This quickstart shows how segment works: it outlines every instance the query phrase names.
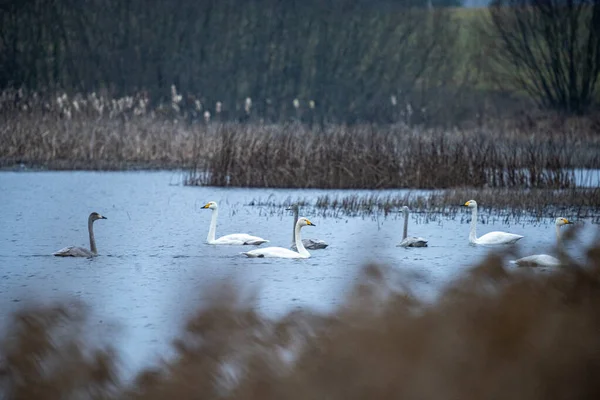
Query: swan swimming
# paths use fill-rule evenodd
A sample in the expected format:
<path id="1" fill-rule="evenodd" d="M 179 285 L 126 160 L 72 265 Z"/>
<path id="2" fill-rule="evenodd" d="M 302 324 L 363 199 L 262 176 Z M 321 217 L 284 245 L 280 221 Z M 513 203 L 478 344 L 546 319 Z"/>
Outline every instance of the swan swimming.
<path id="1" fill-rule="evenodd" d="M 309 239 L 302 239 L 302 242 L 305 248 L 313 250 L 321 249 L 325 249 L 328 245 L 326 242 L 320 239 L 313 239 L 307 238 Z M 285 210 L 293 210 L 294 212 L 293 234 L 292 239 L 292 244 L 290 248 L 295 251 L 298 251 L 295 242 L 295 232 L 296 224 L 298 220 L 299 216 L 299 204 L 295 204 Z"/>
<path id="2" fill-rule="evenodd" d="M 469 200 L 462 206 L 472 208 L 472 216 L 470 226 L 469 242 L 472 244 L 487 245 L 491 245 L 512 244 L 523 238 L 525 236 L 499 231 L 490 232 L 478 238 L 476 233 L 477 217 L 477 202 L 474 200 Z"/>
<path id="3" fill-rule="evenodd" d="M 211 201 L 202 207 L 202 209 L 212 209 L 212 217 L 206 243 L 216 245 L 260 245 L 270 241 L 259 237 L 241 233 L 225 235 L 215 240 L 216 230 L 216 226 L 218 214 L 218 203 Z"/>
<path id="4" fill-rule="evenodd" d="M 551 267 L 560 266 L 560 261 L 556 258 L 552 256 L 545 254 L 538 254 L 524 257 L 510 262 L 517 265 L 522 266 L 546 266 Z M 561 242 L 560 231 L 560 227 L 569 224 L 574 224 L 567 219 L 562 217 L 560 217 L 555 219 L 556 236 L 558 246 Z"/>
<path id="5" fill-rule="evenodd" d="M 269 247 L 261 249 L 257 249 L 242 253 L 240 253 L 252 258 L 278 258 L 299 259 L 297 258 L 305 259 L 311 257 L 310 253 L 305 248 L 301 239 L 301 228 L 305 226 L 317 226 L 306 218 L 303 217 L 298 219 L 295 226 L 295 236 L 296 246 L 298 250 L 297 252 L 283 247 Z"/>
<path id="6" fill-rule="evenodd" d="M 97 250 L 93 230 L 93 225 L 94 221 L 101 219 L 108 219 L 96 212 L 92 212 L 88 218 L 88 229 L 90 244 L 90 250 L 80 247 L 73 246 L 65 247 L 53 253 L 54 256 L 67 257 L 93 257 L 97 255 Z"/>
<path id="7" fill-rule="evenodd" d="M 396 247 L 428 247 L 427 243 L 428 241 L 421 237 L 407 237 L 408 221 L 409 213 L 409 209 L 407 206 L 403 206 L 402 208 L 404 216 L 404 220 L 403 239 Z"/>

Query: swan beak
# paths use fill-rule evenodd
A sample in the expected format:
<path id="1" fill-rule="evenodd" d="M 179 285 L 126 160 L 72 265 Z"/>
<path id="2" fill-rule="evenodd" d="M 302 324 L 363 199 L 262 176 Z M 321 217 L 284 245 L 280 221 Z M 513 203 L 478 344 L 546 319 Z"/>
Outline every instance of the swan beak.
<path id="1" fill-rule="evenodd" d="M 462 206 L 468 207 L 469 206 L 469 202 L 467 202 L 461 205 Z"/>
<path id="2" fill-rule="evenodd" d="M 205 209 L 209 208 L 209 204 L 207 204 L 202 207 L 201 208 L 201 209 Z"/>
<path id="3" fill-rule="evenodd" d="M 317 226 L 315 224 L 308 220 L 307 221 L 307 225 L 313 226 Z"/>
<path id="4" fill-rule="evenodd" d="M 566 219 L 565 220 L 565 224 L 574 224 L 574 223 Z"/>
<path id="5" fill-rule="evenodd" d="M 103 216 L 101 216 L 100 219 L 107 219 L 107 217 Z"/>

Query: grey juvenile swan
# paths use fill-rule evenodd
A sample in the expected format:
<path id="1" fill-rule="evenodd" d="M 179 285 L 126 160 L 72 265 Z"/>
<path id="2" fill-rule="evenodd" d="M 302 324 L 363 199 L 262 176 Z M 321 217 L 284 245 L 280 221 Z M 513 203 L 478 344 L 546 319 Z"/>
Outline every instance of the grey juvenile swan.
<path id="1" fill-rule="evenodd" d="M 407 237 L 407 233 L 409 214 L 409 209 L 407 206 L 403 206 L 402 209 L 404 217 L 403 240 L 395 247 L 428 247 L 427 243 L 428 241 L 421 237 Z"/>
<path id="2" fill-rule="evenodd" d="M 90 245 L 90 250 L 80 247 L 72 246 L 63 248 L 53 253 L 54 256 L 69 257 L 93 257 L 97 255 L 97 250 L 93 230 L 93 221 L 101 219 L 108 219 L 96 212 L 92 212 L 89 216 L 88 221 L 88 226 Z"/>
<path id="3" fill-rule="evenodd" d="M 319 249 L 324 249 L 329 246 L 325 241 L 318 239 L 302 239 L 302 243 L 306 249 L 316 250 Z M 286 210 L 290 210 L 294 211 L 294 220 L 293 229 L 292 244 L 290 248 L 295 251 L 298 251 L 295 243 L 296 241 L 296 224 L 299 218 L 299 204 L 294 204 L 290 207 L 286 208 Z"/>

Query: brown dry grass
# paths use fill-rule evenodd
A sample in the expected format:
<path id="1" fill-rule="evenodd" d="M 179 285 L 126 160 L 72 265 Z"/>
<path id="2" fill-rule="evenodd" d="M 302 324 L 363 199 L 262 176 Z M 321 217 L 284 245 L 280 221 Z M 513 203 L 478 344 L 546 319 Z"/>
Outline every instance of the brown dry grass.
<path id="1" fill-rule="evenodd" d="M 277 126 L 265 126 L 225 124 L 217 127 L 214 132 L 215 140 L 208 143 L 209 157 L 196 157 L 199 161 L 190 172 L 188 184 L 219 186 L 354 189 L 484 187 L 516 187 L 565 188 L 574 186 L 573 176 L 565 169 L 579 167 L 588 168 L 600 166 L 600 159 L 596 151 L 600 149 L 600 140 L 591 133 L 587 137 L 575 132 L 502 130 L 493 128 L 448 131 L 411 129 L 401 126 L 329 126 L 322 130 L 313 130 L 301 125 Z"/>
<path id="2" fill-rule="evenodd" d="M 174 344 L 178 354 L 175 359 L 141 373 L 132 386 L 124 386 L 115 372 L 116 356 L 110 349 L 94 349 L 81 332 L 87 314 L 84 307 L 48 306 L 25 309 L 14 315 L 0 349 L 2 397 L 9 399 L 168 399 L 345 399 L 482 399 L 563 399 L 596 398 L 600 393 L 600 335 L 600 246 L 581 251 L 582 261 L 566 258 L 566 266 L 552 272 L 504 268 L 503 254 L 494 253 L 444 290 L 433 303 L 423 303 L 410 294 L 410 282 L 395 269 L 372 265 L 366 267 L 356 285 L 339 308 L 329 315 L 319 315 L 306 311 L 296 311 L 276 320 L 266 319 L 241 295 L 242 289 L 231 286 L 213 286 L 207 296 L 213 302 L 201 308 L 188 321 L 184 334 Z M 282 359 L 282 350 L 289 350 L 295 357 Z M 228 364 L 233 374 L 224 373 L 223 364 Z M 566 240 L 573 240 L 577 235 L 566 234 Z"/>
<path id="3" fill-rule="evenodd" d="M 23 99 L 13 92 L 0 94 L 0 168 L 20 164 L 56 169 L 123 169 L 135 167 L 152 168 L 187 168 L 188 174 L 187 185 L 259 187 L 379 189 L 391 188 L 507 187 L 562 188 L 574 187 L 573 179 L 567 168 L 600 168 L 600 137 L 591 121 L 561 122 L 557 121 L 521 126 L 502 121 L 489 121 L 479 127 L 449 130 L 412 128 L 402 125 L 329 125 L 312 127 L 295 123 L 272 125 L 256 123 L 200 122 L 200 111 L 193 108 L 182 111 L 177 103 L 150 108 L 143 94 L 121 99 L 112 99 L 94 95 L 67 97 L 62 95 L 51 101 L 32 96 Z"/>

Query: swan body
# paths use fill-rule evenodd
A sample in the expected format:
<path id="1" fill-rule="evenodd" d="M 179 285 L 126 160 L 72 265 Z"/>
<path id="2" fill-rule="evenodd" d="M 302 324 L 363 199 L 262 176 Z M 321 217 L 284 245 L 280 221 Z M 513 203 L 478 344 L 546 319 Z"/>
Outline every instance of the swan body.
<path id="1" fill-rule="evenodd" d="M 101 215 L 96 212 L 92 212 L 88 218 L 88 229 L 90 244 L 90 250 L 82 247 L 73 246 L 65 247 L 51 254 L 55 256 L 64 257 L 93 257 L 97 255 L 97 251 L 93 229 L 93 224 L 95 220 L 102 219 L 108 219 Z"/>
<path id="2" fill-rule="evenodd" d="M 302 242 L 305 248 L 313 250 L 321 249 L 325 249 L 328 245 L 324 240 L 318 239 L 312 239 L 308 238 L 306 239 L 302 239 Z M 292 244 L 290 248 L 295 251 L 297 251 L 297 247 L 295 241 L 295 232 L 296 224 L 298 220 L 299 216 L 299 208 L 298 204 L 295 204 L 286 210 L 294 210 L 294 222 L 293 229 Z"/>
<path id="3" fill-rule="evenodd" d="M 211 201 L 201 208 L 204 209 L 212 209 L 212 216 L 206 243 L 214 245 L 260 245 L 270 241 L 256 236 L 241 233 L 225 235 L 217 239 L 215 238 L 216 234 L 216 226 L 218 215 L 218 203 Z"/>
<path id="4" fill-rule="evenodd" d="M 304 259 L 312 257 L 306 249 L 301 239 L 300 229 L 304 226 L 317 226 L 306 218 L 303 217 L 298 219 L 295 226 L 295 235 L 296 247 L 299 251 L 295 251 L 281 247 L 270 247 L 259 249 L 257 249 L 241 253 L 251 258 L 276 258 L 299 259 Z"/>
<path id="5" fill-rule="evenodd" d="M 538 254 L 524 257 L 511 262 L 519 266 L 542 266 L 553 267 L 560 266 L 561 264 L 560 260 L 552 256 L 545 254 Z M 560 245 L 560 227 L 569 224 L 574 224 L 565 218 L 561 217 L 555 219 L 555 223 L 557 243 Z"/>
<path id="6" fill-rule="evenodd" d="M 470 226 L 469 242 L 472 244 L 483 245 L 493 245 L 514 244 L 525 236 L 499 231 L 495 231 L 485 234 L 478 238 L 476 233 L 477 217 L 477 202 L 474 200 L 468 200 L 463 206 L 467 207 L 472 209 L 472 216 Z"/>
<path id="7" fill-rule="evenodd" d="M 324 240 L 307 238 L 308 239 L 302 239 L 303 246 L 307 249 L 316 250 L 320 249 L 324 249 L 329 246 L 328 245 Z M 295 243 L 291 245 L 291 249 L 295 251 L 297 251 L 297 247 Z"/>
<path id="8" fill-rule="evenodd" d="M 560 265 L 560 261 L 556 258 L 552 256 L 545 254 L 540 254 L 536 255 L 533 255 L 521 258 L 517 260 L 513 261 L 513 263 L 519 266 L 543 266 L 554 267 Z"/>
<path id="9" fill-rule="evenodd" d="M 408 237 L 407 234 L 408 224 L 409 208 L 406 206 L 403 207 L 404 220 L 403 239 L 396 247 L 428 247 L 428 241 L 421 237 Z"/>

